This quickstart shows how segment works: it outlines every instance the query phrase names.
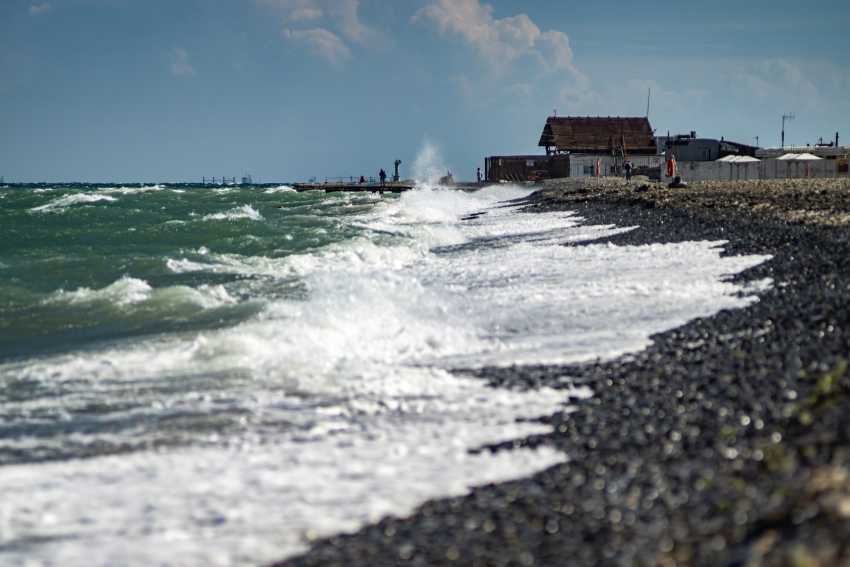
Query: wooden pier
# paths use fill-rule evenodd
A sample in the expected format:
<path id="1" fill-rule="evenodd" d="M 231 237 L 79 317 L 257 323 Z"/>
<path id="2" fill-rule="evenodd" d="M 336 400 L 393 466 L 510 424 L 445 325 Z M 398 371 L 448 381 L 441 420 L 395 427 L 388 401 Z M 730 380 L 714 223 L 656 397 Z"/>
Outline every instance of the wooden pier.
<path id="1" fill-rule="evenodd" d="M 299 192 L 316 190 L 323 191 L 327 193 L 334 192 L 365 192 L 378 193 L 382 194 L 386 192 L 391 193 L 399 193 L 415 188 L 415 181 L 400 181 L 398 182 L 386 182 L 383 186 L 379 183 L 304 183 L 292 185 L 292 188 Z M 475 191 L 491 185 L 498 184 L 497 182 L 488 182 L 457 182 L 450 184 L 440 186 L 445 188 L 466 191 Z"/>
<path id="2" fill-rule="evenodd" d="M 317 190 L 323 191 L 327 193 L 334 192 L 369 192 L 382 194 L 385 192 L 400 193 L 414 188 L 414 182 L 387 182 L 383 185 L 376 183 L 306 183 L 293 185 L 292 188 L 299 192 Z"/>

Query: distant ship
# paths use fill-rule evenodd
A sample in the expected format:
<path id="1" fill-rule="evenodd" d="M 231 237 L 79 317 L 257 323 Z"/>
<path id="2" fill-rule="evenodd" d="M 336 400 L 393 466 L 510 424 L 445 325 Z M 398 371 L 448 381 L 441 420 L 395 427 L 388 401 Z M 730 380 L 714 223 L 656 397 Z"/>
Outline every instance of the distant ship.
<path id="1" fill-rule="evenodd" d="M 250 175 L 246 173 L 246 175 L 241 178 L 242 182 L 242 184 L 252 184 L 252 180 Z"/>

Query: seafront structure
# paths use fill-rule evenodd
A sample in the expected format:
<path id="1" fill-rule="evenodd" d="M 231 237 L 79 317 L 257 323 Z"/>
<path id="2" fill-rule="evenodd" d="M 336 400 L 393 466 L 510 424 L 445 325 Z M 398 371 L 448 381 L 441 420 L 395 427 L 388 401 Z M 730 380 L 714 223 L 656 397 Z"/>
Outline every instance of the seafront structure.
<path id="1" fill-rule="evenodd" d="M 658 155 L 657 147 L 652 128 L 646 117 L 555 117 L 547 118 L 538 146 L 545 148 L 546 155 L 492 156 L 485 159 L 485 179 L 492 181 L 532 181 L 548 178 L 577 177 L 595 175 L 598 159 L 601 175 L 612 175 L 621 168 L 625 155 L 637 166 L 650 166 L 659 165 L 650 157 Z"/>
<path id="2" fill-rule="evenodd" d="M 699 138 L 693 130 L 689 135 L 655 136 L 647 117 L 548 117 L 537 146 L 545 147 L 545 155 L 492 156 L 485 158 L 485 179 L 492 182 L 523 182 L 554 178 L 622 175 L 626 161 L 630 162 L 637 173 L 644 173 L 655 179 L 670 181 L 674 177 L 668 174 L 667 161 L 672 158 L 676 164 L 674 171 L 685 181 L 814 178 L 848 178 L 849 146 L 838 146 L 838 132 L 834 143 L 800 147 L 761 148 L 720 138 Z"/>

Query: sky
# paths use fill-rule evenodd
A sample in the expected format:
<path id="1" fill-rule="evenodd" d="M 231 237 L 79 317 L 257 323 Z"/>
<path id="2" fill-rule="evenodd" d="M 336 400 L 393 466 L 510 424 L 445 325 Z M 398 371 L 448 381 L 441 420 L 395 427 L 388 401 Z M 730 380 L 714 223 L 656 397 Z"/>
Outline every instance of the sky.
<path id="1" fill-rule="evenodd" d="M 658 134 L 690 133 L 764 146 L 779 146 L 784 113 L 795 115 L 785 126 L 786 145 L 816 144 L 820 138 L 850 146 L 850 11 L 845 0 L 805 3 L 784 1 L 642 2 L 589 1 L 367 0 L 0 0 L 0 175 L 8 182 L 191 182 L 206 177 L 239 177 L 249 172 L 255 182 L 304 182 L 310 177 L 374 176 L 400 158 L 402 178 L 422 177 L 426 165 L 452 170 L 455 180 L 472 179 L 487 155 L 542 154 L 537 144 L 547 116 L 646 116 Z"/>

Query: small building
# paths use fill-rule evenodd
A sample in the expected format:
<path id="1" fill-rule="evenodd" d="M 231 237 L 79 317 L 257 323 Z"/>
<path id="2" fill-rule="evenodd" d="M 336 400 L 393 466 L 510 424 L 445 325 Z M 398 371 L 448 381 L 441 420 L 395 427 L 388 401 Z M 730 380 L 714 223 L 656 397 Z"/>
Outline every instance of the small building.
<path id="1" fill-rule="evenodd" d="M 697 138 L 696 133 L 691 131 L 690 135 L 680 135 L 667 139 L 665 146 L 665 152 L 667 156 L 672 156 L 678 161 L 714 161 L 727 156 L 746 156 L 755 157 L 756 147 L 729 141 L 703 138 Z"/>
<path id="2" fill-rule="evenodd" d="M 653 131 L 646 117 L 549 117 L 537 146 L 546 147 L 546 154 L 567 154 L 622 155 L 624 151 L 628 155 L 654 155 L 658 153 Z"/>
<path id="3" fill-rule="evenodd" d="M 485 179 L 489 181 L 526 181 L 544 178 L 579 177 L 596 176 L 598 167 L 600 176 L 622 175 L 624 163 L 627 160 L 640 171 L 658 168 L 664 163 L 664 156 L 660 154 L 657 140 L 647 118 L 643 117 L 548 117 L 538 144 L 546 149 L 546 155 L 493 156 L 485 158 Z"/>
<path id="4" fill-rule="evenodd" d="M 484 178 L 488 181 L 505 181 L 520 182 L 538 180 L 542 178 L 561 178 L 570 176 L 570 155 L 513 155 L 511 156 L 493 156 L 485 158 L 485 165 Z"/>

